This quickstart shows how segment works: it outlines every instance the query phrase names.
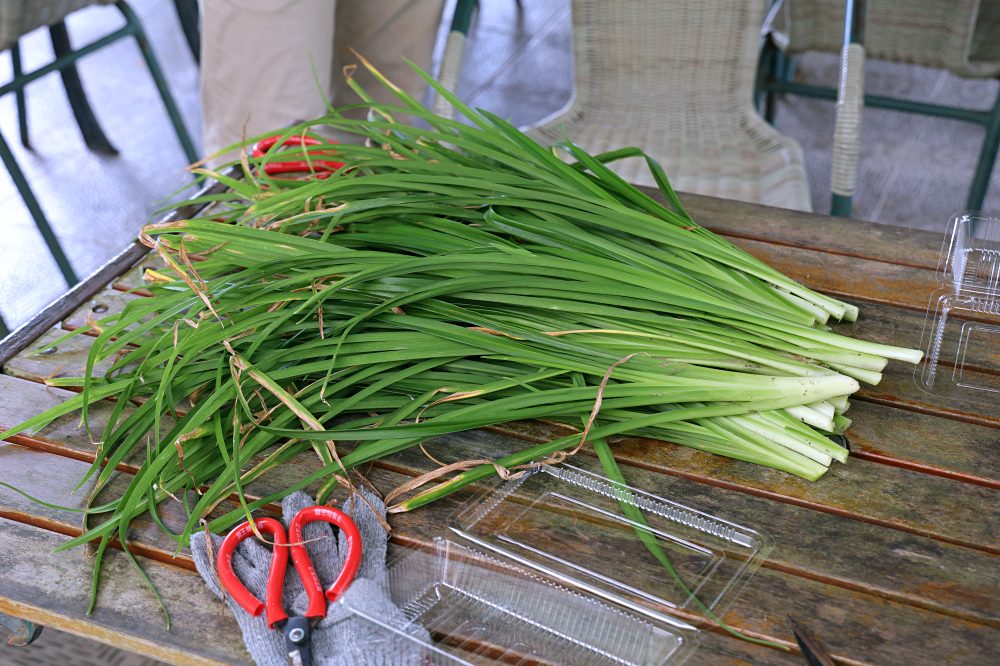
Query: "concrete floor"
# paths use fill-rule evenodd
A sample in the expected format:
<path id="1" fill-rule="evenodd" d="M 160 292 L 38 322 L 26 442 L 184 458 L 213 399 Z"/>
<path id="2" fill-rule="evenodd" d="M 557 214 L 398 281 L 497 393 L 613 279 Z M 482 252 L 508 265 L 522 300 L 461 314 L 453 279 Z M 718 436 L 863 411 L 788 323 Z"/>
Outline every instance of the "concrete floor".
<path id="1" fill-rule="evenodd" d="M 187 183 L 184 158 L 134 43 L 122 41 L 82 60 L 78 67 L 98 118 L 121 154 L 110 159 L 87 151 L 79 136 L 58 77 L 50 74 L 27 89 L 33 151 L 19 146 L 13 95 L 0 98 L 0 126 L 79 275 L 88 274 L 133 239 L 140 225 Z M 941 230 L 950 215 L 963 207 L 983 130 L 960 122 L 869 109 L 864 115 L 860 186 L 855 201 L 856 218 Z M 525 126 L 561 108 L 572 94 L 571 34 L 568 0 L 542 0 L 525 3 L 521 14 L 510 0 L 485 0 L 474 26 L 459 92 L 466 99 Z M 11 328 L 22 323 L 67 288 L 5 171 L 0 178 L 0 315 Z M 168 0 L 131 0 L 149 34 L 192 135 L 199 141 L 198 71 L 182 35 L 173 6 Z M 941 71 L 871 61 L 867 69 L 867 91 L 988 108 L 997 95 L 998 82 L 964 80 Z M 826 211 L 829 204 L 830 137 L 833 125 L 833 104 L 790 96 L 778 104 L 777 129 L 801 142 L 805 152 L 815 211 Z M 37 650 L 0 647 L 0 664 L 85 663 L 86 642 L 49 631 Z M 73 43 L 83 44 L 120 24 L 116 9 L 99 7 L 80 11 L 67 21 Z M 804 81 L 833 83 L 837 58 L 818 54 L 801 59 L 797 75 Z M 28 70 L 52 57 L 46 31 L 37 31 L 22 40 L 23 59 Z M 148 664 L 126 654 L 93 645 L 89 663 Z M 1000 169 L 996 169 L 984 209 L 1000 212 Z M 0 55 L 0 71 L 11 72 L 8 52 Z"/>
<path id="2" fill-rule="evenodd" d="M 77 65 L 93 108 L 109 139 L 121 151 L 118 157 L 106 157 L 88 150 L 80 137 L 58 75 L 52 73 L 27 87 L 29 128 L 33 151 L 19 145 L 14 95 L 0 97 L 0 127 L 78 275 L 86 276 L 128 243 L 153 211 L 188 180 L 183 169 L 187 162 L 177 142 L 155 88 L 133 40 L 121 40 L 81 60 Z M 67 288 L 11 180 L 4 169 L 0 175 L 0 255 L 0 314 L 10 327 L 19 325 Z M 172 1 L 140 0 L 131 3 L 141 17 L 190 132 L 199 143 L 198 71 L 181 32 Z M 120 13 L 113 7 L 92 7 L 71 15 L 67 23 L 72 42 L 77 45 L 88 43 L 122 25 Z M 52 60 L 48 30 L 38 30 L 21 39 L 22 58 L 26 72 Z M 0 72 L 10 72 L 9 51 L 0 55 Z"/>

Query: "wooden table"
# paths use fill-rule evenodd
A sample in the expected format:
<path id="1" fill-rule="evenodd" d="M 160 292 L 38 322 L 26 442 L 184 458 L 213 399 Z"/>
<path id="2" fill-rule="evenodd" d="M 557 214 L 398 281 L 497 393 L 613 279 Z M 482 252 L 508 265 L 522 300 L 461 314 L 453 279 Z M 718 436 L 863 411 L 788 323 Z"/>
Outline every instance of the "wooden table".
<path id="1" fill-rule="evenodd" d="M 994 394 L 946 400 L 924 394 L 913 383 L 911 366 L 892 361 L 880 386 L 864 388 L 852 401 L 851 459 L 813 484 L 779 472 L 664 443 L 635 439 L 616 444 L 615 451 L 631 484 L 762 530 L 773 536 L 776 547 L 725 619 L 748 633 L 793 646 L 787 615 L 809 624 L 843 663 L 994 663 L 1000 653 L 998 502 L 1000 482 L 1000 406 Z M 0 486 L 0 611 L 178 663 L 247 662 L 233 621 L 201 585 L 188 555 L 147 521 L 134 523 L 131 542 L 165 599 L 174 623 L 168 631 L 150 595 L 120 552 L 108 558 L 96 613 L 85 616 L 91 561 L 82 549 L 53 555 L 52 549 L 82 529 L 73 513 L 44 507 Z M 694 217 L 780 270 L 814 288 L 860 305 L 859 322 L 837 327 L 841 332 L 877 341 L 917 348 L 941 243 L 937 234 L 698 197 L 685 197 Z M 71 492 L 95 454 L 91 443 L 70 416 L 38 434 L 0 444 L 0 481 L 16 484 L 48 502 L 80 507 L 87 491 Z M 81 336 L 46 357 L 20 353 L 5 363 L 0 380 L 0 428 L 15 424 L 66 397 L 64 392 L 43 386 L 45 377 L 80 374 L 88 340 Z M 706 625 L 702 646 L 689 663 L 799 664 L 800 656 L 735 640 L 714 627 Z M 539 424 L 516 424 L 505 429 L 447 437 L 432 446 L 436 455 L 450 460 L 465 458 L 461 451 L 475 445 L 481 456 L 505 453 L 513 438 L 537 440 L 551 435 Z M 139 278 L 134 269 L 91 298 L 83 289 L 73 298 L 83 306 L 67 317 L 54 308 L 61 329 L 77 327 L 93 312 L 120 307 Z M 393 519 L 396 542 L 424 541 L 454 508 L 457 497 Z M 423 455 L 410 453 L 381 462 L 368 472 L 372 481 L 384 490 L 431 467 Z M 1000 372 L 1000 349 L 978 349 L 972 363 L 984 372 Z M 249 490 L 259 495 L 281 481 L 263 480 Z M 580 453 L 576 464 L 594 465 L 587 453 Z M 98 288 L 122 268 L 109 267 Z M 124 479 L 136 469 L 122 464 L 120 474 Z"/>

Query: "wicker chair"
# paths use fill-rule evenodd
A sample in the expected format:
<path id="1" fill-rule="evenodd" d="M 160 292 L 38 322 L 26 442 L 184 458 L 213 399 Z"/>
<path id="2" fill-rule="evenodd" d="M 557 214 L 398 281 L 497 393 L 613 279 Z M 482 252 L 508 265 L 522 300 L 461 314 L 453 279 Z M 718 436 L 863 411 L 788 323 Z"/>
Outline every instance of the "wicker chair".
<path id="1" fill-rule="evenodd" d="M 802 210 L 812 209 L 801 147 L 769 126 L 753 107 L 752 100 L 762 24 L 769 0 L 708 0 L 608 2 L 604 0 L 572 0 L 576 93 L 567 107 L 531 129 L 536 138 L 552 141 L 569 136 L 588 151 L 597 152 L 630 145 L 641 147 L 662 164 L 678 190 Z M 625 179 L 641 184 L 654 184 L 641 160 L 631 159 L 613 166 Z"/>
<path id="2" fill-rule="evenodd" d="M 864 3 L 863 34 L 864 52 L 867 57 L 943 69 L 967 78 L 995 78 L 1000 76 L 1000 0 L 869 0 Z M 771 63 L 769 80 L 765 85 L 769 98 L 776 92 L 833 98 L 833 89 L 799 84 L 792 80 L 791 57 L 806 51 L 841 52 L 846 0 L 784 0 L 775 13 L 767 46 L 779 48 L 779 57 L 761 59 Z M 982 124 L 986 132 L 966 206 L 971 209 L 981 208 L 1000 143 L 1000 97 L 999 93 L 992 110 L 982 111 L 916 102 L 873 95 L 864 95 L 864 105 L 939 116 Z M 769 99 L 764 116 L 772 117 L 774 103 Z"/>

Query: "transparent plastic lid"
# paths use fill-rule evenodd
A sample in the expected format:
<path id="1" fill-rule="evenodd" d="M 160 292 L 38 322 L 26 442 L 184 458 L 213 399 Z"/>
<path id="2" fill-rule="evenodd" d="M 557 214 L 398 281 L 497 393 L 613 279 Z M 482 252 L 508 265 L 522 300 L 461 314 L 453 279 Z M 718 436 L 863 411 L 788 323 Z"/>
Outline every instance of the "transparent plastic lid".
<path id="1" fill-rule="evenodd" d="M 539 467 L 519 479 L 488 490 L 452 519 L 455 534 L 483 549 L 518 562 L 579 589 L 592 592 L 638 612 L 698 608 L 689 591 L 708 608 L 721 611 L 770 550 L 770 540 L 761 533 L 680 504 L 609 480 L 598 474 L 566 464 Z M 679 584 L 664 564 L 664 557 L 683 582 Z"/>
<path id="2" fill-rule="evenodd" d="M 566 463 L 531 469 L 515 480 L 497 481 L 452 517 L 446 537 L 437 539 L 432 550 L 410 550 L 388 568 L 391 595 L 408 622 L 420 624 L 433 639 L 425 646 L 404 628 L 378 625 L 398 638 L 399 663 L 431 663 L 676 664 L 684 660 L 697 645 L 698 630 L 689 622 L 703 615 L 692 593 L 706 606 L 720 614 L 770 551 L 771 541 L 762 533 L 608 479 Z"/>
<path id="3" fill-rule="evenodd" d="M 921 346 L 925 353 L 923 361 L 915 370 L 915 381 L 922 389 L 936 395 L 955 396 L 967 391 L 1000 392 L 1000 218 L 967 213 L 952 216 L 938 267 L 939 287 L 931 294 L 922 336 Z"/>
<path id="4" fill-rule="evenodd" d="M 615 664 L 678 664 L 695 648 L 696 629 L 680 621 L 663 622 L 628 612 L 594 595 L 584 594 L 527 568 L 447 539 L 437 539 L 430 550 L 410 550 L 388 569 L 391 597 L 407 621 L 395 626 L 376 616 L 362 615 L 381 637 L 384 653 L 393 655 L 381 663 L 405 664 L 562 664 L 576 666 Z M 417 638 L 420 631 L 426 631 L 427 641 Z"/>

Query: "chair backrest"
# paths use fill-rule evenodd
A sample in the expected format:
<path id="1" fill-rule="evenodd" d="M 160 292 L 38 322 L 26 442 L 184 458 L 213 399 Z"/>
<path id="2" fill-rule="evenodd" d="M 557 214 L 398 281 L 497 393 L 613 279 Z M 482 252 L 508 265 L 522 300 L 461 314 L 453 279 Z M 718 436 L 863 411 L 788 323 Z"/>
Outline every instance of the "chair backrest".
<path id="1" fill-rule="evenodd" d="M 761 28 L 769 0 L 572 0 L 572 17 L 574 32 L 575 95 L 567 119 L 571 124 L 575 113 L 585 111 L 590 118 L 598 116 L 623 125 L 654 126 L 669 122 L 666 115 L 677 112 L 706 113 L 717 111 L 726 113 L 751 107 Z M 567 114 L 565 109 L 555 115 Z"/>
<path id="2" fill-rule="evenodd" d="M 1 0 L 0 5 L 0 50 L 10 48 L 22 36 L 35 29 L 57 23 L 73 12 L 93 4 L 110 4 L 116 0 Z"/>
<path id="3" fill-rule="evenodd" d="M 946 69 L 965 77 L 991 77 L 1000 75 L 1000 0 L 867 0 L 863 46 L 868 57 Z M 845 0 L 783 0 L 783 5 L 775 17 L 774 36 L 780 47 L 790 53 L 813 50 L 839 53 L 842 47 Z"/>

